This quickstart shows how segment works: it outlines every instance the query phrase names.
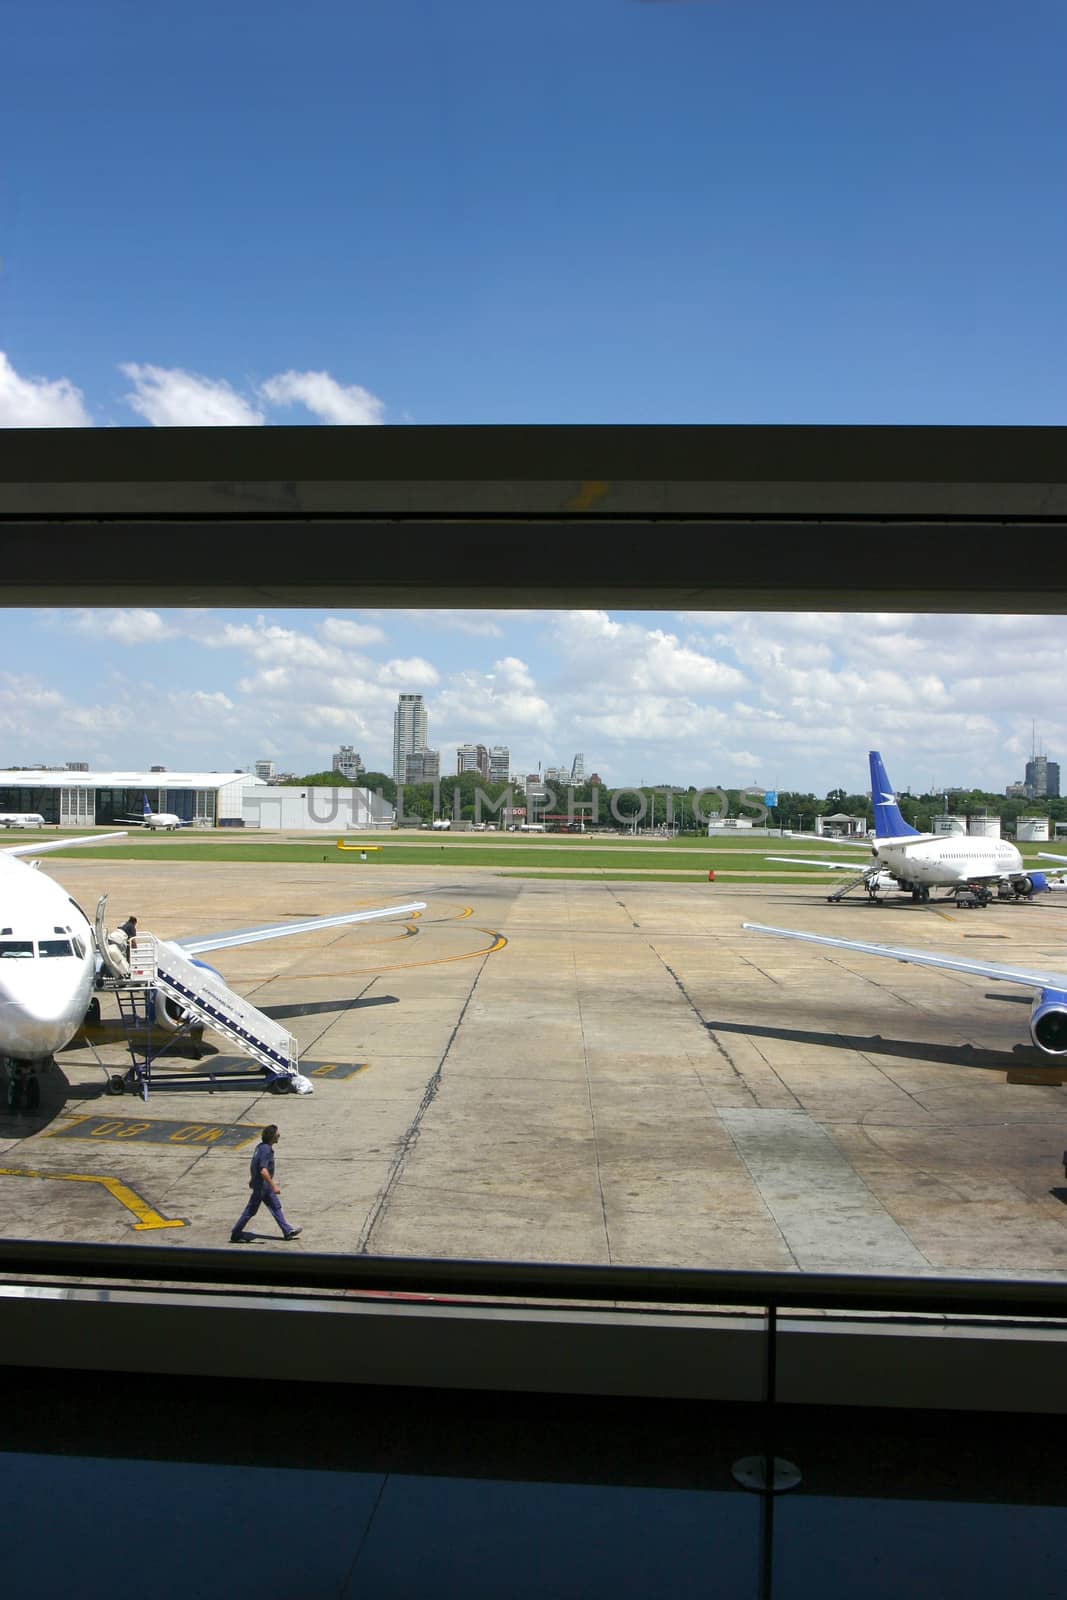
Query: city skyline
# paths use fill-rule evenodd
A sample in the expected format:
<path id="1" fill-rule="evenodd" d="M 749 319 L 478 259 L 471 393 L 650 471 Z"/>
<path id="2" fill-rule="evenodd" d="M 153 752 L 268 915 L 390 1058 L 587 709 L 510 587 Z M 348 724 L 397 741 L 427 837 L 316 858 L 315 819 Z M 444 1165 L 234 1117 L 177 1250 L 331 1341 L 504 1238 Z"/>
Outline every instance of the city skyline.
<path id="1" fill-rule="evenodd" d="M 284 772 L 327 770 L 340 746 L 352 746 L 366 770 L 393 774 L 394 717 L 399 694 L 420 694 L 442 774 L 454 769 L 456 748 L 469 742 L 509 748 L 511 774 L 572 764 L 576 754 L 610 786 L 684 782 L 860 793 L 867 788 L 866 751 L 880 748 L 902 788 L 925 793 L 932 778 L 947 788 L 977 783 L 995 793 L 1018 781 L 1032 752 L 1033 720 L 1053 761 L 1067 749 L 1067 720 L 1060 694 L 1066 650 L 1060 618 L 794 613 L 425 612 L 248 612 L 101 608 L 97 610 L 11 610 L 5 613 L 6 664 L 0 670 L 0 759 L 6 765 L 87 761 L 93 769 L 229 769 L 271 759 Z"/>

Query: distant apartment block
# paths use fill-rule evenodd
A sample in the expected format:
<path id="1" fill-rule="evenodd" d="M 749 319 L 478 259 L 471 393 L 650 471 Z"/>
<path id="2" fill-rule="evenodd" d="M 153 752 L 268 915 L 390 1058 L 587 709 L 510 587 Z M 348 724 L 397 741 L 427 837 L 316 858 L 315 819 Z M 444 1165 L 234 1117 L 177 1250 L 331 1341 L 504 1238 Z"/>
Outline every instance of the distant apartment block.
<path id="1" fill-rule="evenodd" d="M 489 768 L 488 777 L 491 782 L 507 784 L 509 780 L 510 758 L 510 747 L 497 744 L 489 749 Z"/>
<path id="2" fill-rule="evenodd" d="M 276 778 L 276 763 L 272 760 L 264 759 L 255 761 L 254 766 L 255 776 L 267 783 L 273 783 Z"/>
<path id="3" fill-rule="evenodd" d="M 467 772 L 475 772 L 488 780 L 490 759 L 488 750 L 483 744 L 468 744 L 457 747 L 457 775 Z"/>
<path id="4" fill-rule="evenodd" d="M 340 773 L 352 782 L 357 782 L 361 774 L 365 769 L 358 751 L 351 746 L 342 744 L 339 750 L 332 757 L 332 770 Z"/>
<path id="5" fill-rule="evenodd" d="M 408 756 L 419 755 L 426 750 L 428 741 L 428 718 L 422 694 L 399 694 L 394 720 L 393 771 L 394 781 L 400 783 L 409 781 L 406 776 L 406 764 Z"/>
<path id="6" fill-rule="evenodd" d="M 1060 768 L 1057 762 L 1049 761 L 1045 755 L 1035 755 L 1026 764 L 1024 780 L 1027 798 L 1060 798 Z"/>
<path id="7" fill-rule="evenodd" d="M 583 752 L 577 752 L 573 759 L 570 774 L 570 785 L 577 787 L 585 784 L 585 760 Z"/>
<path id="8" fill-rule="evenodd" d="M 438 781 L 440 774 L 440 751 L 423 748 L 420 752 L 406 755 L 404 776 L 402 780 L 405 784 L 412 784 Z"/>

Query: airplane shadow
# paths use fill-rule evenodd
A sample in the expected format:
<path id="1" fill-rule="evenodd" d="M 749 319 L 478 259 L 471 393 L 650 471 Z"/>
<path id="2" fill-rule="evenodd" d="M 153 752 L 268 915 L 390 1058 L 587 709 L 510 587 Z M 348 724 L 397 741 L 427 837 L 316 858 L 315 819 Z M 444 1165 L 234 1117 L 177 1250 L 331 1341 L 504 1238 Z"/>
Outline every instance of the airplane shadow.
<path id="1" fill-rule="evenodd" d="M 854 908 L 865 906 L 884 912 L 908 915 L 929 915 L 932 910 L 953 907 L 953 902 L 949 900 L 936 900 L 925 903 L 916 903 L 906 897 L 872 900 L 865 895 L 858 894 L 833 903 Z M 810 897 L 767 893 L 768 902 L 794 908 L 830 903 L 827 894 L 813 893 Z"/>
<path id="2" fill-rule="evenodd" d="M 708 1032 L 741 1034 L 750 1037 L 772 1038 L 807 1046 L 815 1045 L 913 1060 L 1003 1071 L 1018 1067 L 1021 1061 L 1039 1060 L 1038 1052 L 1024 1044 L 1016 1045 L 1010 1052 L 977 1048 L 969 1044 L 954 1046 L 886 1039 L 879 1035 L 863 1036 L 743 1023 L 705 1021 Z"/>
<path id="3" fill-rule="evenodd" d="M 75 1093 L 66 1076 L 58 1066 L 53 1064 L 37 1074 L 40 1088 L 40 1104 L 32 1110 L 9 1108 L 7 1101 L 7 1076 L 0 1074 L 0 1139 L 23 1139 L 39 1132 L 58 1116 L 68 1099 Z"/>
<path id="4" fill-rule="evenodd" d="M 400 1003 L 397 996 L 377 996 L 353 1001 L 351 997 L 276 1005 L 264 1005 L 257 1008 L 265 1015 L 273 1020 L 279 1020 L 296 1017 L 309 1016 L 352 1009 L 363 1009 L 369 1007 Z"/>

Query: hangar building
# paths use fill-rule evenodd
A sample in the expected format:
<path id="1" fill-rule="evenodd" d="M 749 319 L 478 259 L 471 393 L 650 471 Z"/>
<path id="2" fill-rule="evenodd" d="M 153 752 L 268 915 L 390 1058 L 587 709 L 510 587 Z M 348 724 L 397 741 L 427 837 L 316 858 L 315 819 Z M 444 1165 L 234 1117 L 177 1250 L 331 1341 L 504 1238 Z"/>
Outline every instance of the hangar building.
<path id="1" fill-rule="evenodd" d="M 246 791 L 243 801 L 243 819 L 246 827 L 299 831 L 390 828 L 395 820 L 395 810 L 381 795 L 365 787 L 277 785 Z"/>
<path id="2" fill-rule="evenodd" d="M 117 771 L 101 772 L 33 769 L 27 770 L 0 770 L 0 812 L 39 812 L 49 825 L 79 827 L 110 825 L 141 816 L 145 795 L 152 810 L 170 812 L 197 827 L 241 824 L 246 790 L 266 787 L 263 780 L 241 771 L 201 773 Z"/>

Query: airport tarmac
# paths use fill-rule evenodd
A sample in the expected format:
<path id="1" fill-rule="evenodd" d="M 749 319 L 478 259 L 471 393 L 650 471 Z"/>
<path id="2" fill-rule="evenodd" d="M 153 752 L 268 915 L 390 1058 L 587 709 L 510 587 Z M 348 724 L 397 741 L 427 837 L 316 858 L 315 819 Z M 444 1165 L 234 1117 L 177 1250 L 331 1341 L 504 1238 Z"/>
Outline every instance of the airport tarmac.
<path id="1" fill-rule="evenodd" d="M 129 1063 L 107 1026 L 92 1047 L 79 1040 L 44 1078 L 40 1111 L 0 1113 L 0 1198 L 8 1237 L 224 1246 L 247 1197 L 248 1160 L 262 1125 L 279 1123 L 278 1170 L 286 1212 L 305 1232 L 287 1245 L 264 1209 L 251 1225 L 252 1248 L 717 1267 L 1056 1277 L 1067 1276 L 1066 1072 L 1029 1043 L 1029 992 L 1010 986 L 742 932 L 743 919 L 1067 971 L 1067 908 L 1045 902 L 959 911 L 947 905 L 828 903 L 816 885 L 553 882 L 480 869 L 380 868 L 362 878 L 332 862 L 271 865 L 67 860 L 42 863 L 89 912 L 106 889 L 113 923 L 135 912 L 142 929 L 171 937 L 424 898 L 428 910 L 407 922 L 367 924 L 219 952 L 213 959 L 232 987 L 284 1022 L 297 1037 L 313 1096 L 273 1096 L 217 1035 L 212 1065 L 237 1072 L 214 1090 L 180 1081 L 207 1064 L 179 1058 L 147 1102 L 107 1093 L 107 1076 Z"/>

